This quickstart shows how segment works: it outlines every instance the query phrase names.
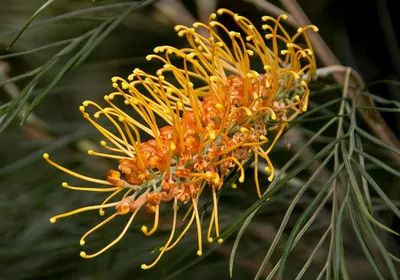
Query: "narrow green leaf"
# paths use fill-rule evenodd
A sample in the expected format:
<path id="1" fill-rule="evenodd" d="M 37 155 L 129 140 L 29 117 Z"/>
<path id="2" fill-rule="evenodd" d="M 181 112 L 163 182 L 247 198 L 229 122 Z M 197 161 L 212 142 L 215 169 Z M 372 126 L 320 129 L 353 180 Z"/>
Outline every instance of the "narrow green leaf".
<path id="1" fill-rule="evenodd" d="M 64 146 L 68 144 L 76 141 L 81 138 L 85 135 L 87 135 L 88 127 L 83 127 L 85 128 L 80 129 L 73 133 L 57 139 L 50 144 L 52 145 L 46 145 L 46 146 L 31 153 L 16 161 L 5 166 L 0 168 L 0 177 L 15 171 L 23 167 L 31 164 L 35 162 L 36 160 L 41 159 L 44 152 L 51 152 L 55 151 Z"/>
<path id="2" fill-rule="evenodd" d="M 108 10 L 106 11 L 116 8 L 123 8 L 127 6 L 130 6 L 134 4 L 136 4 L 137 5 L 141 3 L 123 2 L 125 3 L 119 3 L 107 5 L 98 6 L 85 9 L 82 9 L 57 16 L 40 20 L 30 24 L 30 27 L 38 26 L 44 24 L 49 23 L 53 23 L 61 20 L 74 18 L 80 15 L 87 13 L 91 13 L 99 11 Z M 5 36 L 20 32 L 20 29 L 12 29 L 14 30 L 3 31 L 5 32 L 0 32 L 0 36 Z"/>
<path id="3" fill-rule="evenodd" d="M 315 247 L 313 251 L 305 264 L 297 276 L 295 280 L 299 280 L 301 279 L 308 268 L 309 266 L 312 262 L 316 254 L 322 245 L 328 235 L 331 231 L 331 227 L 329 226 L 328 228 Z"/>
<path id="4" fill-rule="evenodd" d="M 30 86 L 30 88 L 24 87 L 28 89 L 27 90 L 26 94 L 24 94 L 22 99 L 21 99 L 19 104 L 15 105 L 18 106 L 16 109 L 5 114 L 0 118 L 0 133 L 11 124 L 11 123 L 15 118 L 19 112 L 20 110 L 32 93 L 34 88 L 36 85 L 36 83 Z M 9 108 L 12 106 L 11 104 Z"/>
<path id="5" fill-rule="evenodd" d="M 400 177 L 400 172 L 394 169 L 387 165 L 383 162 L 376 158 L 368 154 L 357 149 L 355 151 L 372 162 L 376 164 L 383 169 L 396 176 Z"/>
<path id="6" fill-rule="evenodd" d="M 321 280 L 324 275 L 327 271 L 328 267 L 328 263 L 326 263 L 320 272 L 316 279 L 317 280 Z"/>
<path id="7" fill-rule="evenodd" d="M 383 112 L 388 112 L 399 113 L 400 111 L 400 109 L 398 108 L 387 108 L 383 107 L 367 106 L 357 106 L 358 109 L 362 109 L 373 110 Z"/>
<path id="8" fill-rule="evenodd" d="M 379 139 L 363 130 L 363 129 L 356 127 L 355 129 L 357 133 L 358 133 L 363 137 L 366 139 L 370 140 L 372 142 L 377 145 L 387 149 L 397 154 L 398 155 L 400 155 L 400 150 L 393 146 L 385 143 L 383 142 Z"/>
<path id="9" fill-rule="evenodd" d="M 266 266 L 269 262 L 272 255 L 284 231 L 293 211 L 299 200 L 308 188 L 315 180 L 331 159 L 334 153 L 332 152 L 321 164 L 318 168 L 304 185 L 300 189 L 297 194 L 293 199 L 286 212 L 281 222 L 280 226 L 276 235 L 272 243 L 269 247 L 268 251 L 262 262 L 254 279 L 258 279 L 260 277 Z"/>
<path id="10" fill-rule="evenodd" d="M 361 94 L 368 96 L 374 100 L 375 101 L 379 103 L 389 105 L 393 105 L 399 108 L 400 108 L 400 102 L 393 100 L 386 99 L 381 97 L 368 92 L 366 92 Z"/>
<path id="11" fill-rule="evenodd" d="M 376 234 L 370 223 L 368 218 L 361 212 L 357 213 L 357 209 L 355 207 L 354 209 L 355 214 L 356 212 L 355 218 L 356 216 L 356 221 L 361 228 L 361 232 L 373 241 L 376 245 L 381 253 L 382 256 L 387 266 L 388 267 L 392 277 L 390 279 L 398 280 L 398 274 L 396 269 L 393 263 L 393 261 L 390 255 L 380 239 Z M 351 204 L 358 207 L 357 202 L 357 201 L 353 201 Z"/>
<path id="12" fill-rule="evenodd" d="M 384 280 L 385 278 L 382 273 L 377 263 L 376 264 L 376 259 L 372 254 L 361 232 L 359 227 L 354 213 L 351 205 L 349 202 L 348 207 L 349 211 L 354 230 L 360 243 L 362 249 L 366 257 L 372 268 L 380 280 Z"/>
<path id="13" fill-rule="evenodd" d="M 55 0 L 47 0 L 28 20 L 10 44 L 7 49 L 8 51 L 12 46 L 18 39 L 23 33 L 26 29 L 37 16 Z"/>
<path id="14" fill-rule="evenodd" d="M 322 133 L 328 129 L 335 121 L 336 120 L 332 119 L 328 122 L 321 128 L 316 132 L 313 135 L 301 149 L 294 154 L 290 160 L 283 166 L 279 175 L 275 178 L 271 184 L 270 183 L 269 189 L 274 188 L 274 187 L 280 180 L 283 176 L 281 175 L 284 174 L 288 170 L 307 148 L 319 137 L 320 137 Z M 250 222 L 254 216 L 255 214 L 261 206 L 258 208 L 251 214 L 247 217 L 240 229 L 240 232 L 244 232 Z M 239 239 L 238 238 L 234 241 L 238 243 L 239 243 Z"/>
<path id="15" fill-rule="evenodd" d="M 71 52 L 74 48 L 78 46 L 79 44 L 90 32 L 80 37 L 76 38 L 76 40 L 72 42 L 49 60 L 49 61 L 40 67 L 40 72 L 39 70 L 37 74 L 28 84 L 28 85 L 23 88 L 18 97 L 13 100 L 11 105 L 9 106 L 7 114 L 4 117 L 5 121 L 1 120 L 0 123 L 0 133 L 6 129 L 11 122 L 16 116 L 22 108 L 32 93 L 33 91 L 31 90 L 34 86 L 51 67 L 58 62 L 61 57 Z"/>
<path id="16" fill-rule="evenodd" d="M 282 257 L 282 261 L 279 267 L 278 272 L 277 279 L 280 280 L 283 278 L 284 269 L 291 250 L 293 244 L 297 235 L 301 228 L 306 222 L 313 211 L 317 206 L 324 199 L 327 192 L 332 183 L 337 177 L 344 167 L 344 163 L 342 163 L 336 171 L 332 175 L 326 183 L 322 188 L 310 206 L 308 206 L 296 223 L 287 241 Z"/>
<path id="17" fill-rule="evenodd" d="M 109 26 L 94 42 L 91 46 L 87 48 L 85 52 L 79 60 L 74 64 L 73 68 L 74 68 L 81 64 L 91 53 L 115 28 L 132 12 L 139 9 L 144 7 L 154 2 L 156 0 L 144 0 L 146 1 L 142 1 L 139 3 L 135 3 L 128 9 L 114 20 Z"/>
<path id="18" fill-rule="evenodd" d="M 257 212 L 258 211 L 255 211 L 251 214 L 250 214 L 248 219 L 244 222 L 235 239 L 235 241 L 232 247 L 232 248 L 229 261 L 229 270 L 230 276 L 232 279 L 233 275 L 233 269 L 234 261 L 237 249 L 242 236 L 244 233 L 247 227 L 254 216 Z"/>
<path id="19" fill-rule="evenodd" d="M 39 67 L 34 69 L 23 74 L 18 75 L 9 79 L 0 82 L 0 87 L 4 86 L 6 84 L 15 82 L 23 79 L 26 78 L 33 76 L 43 71 L 43 66 L 41 66 Z"/>
<path id="20" fill-rule="evenodd" d="M 32 103 L 29 108 L 25 115 L 24 121 L 29 115 L 40 103 L 47 95 L 58 83 L 62 78 L 69 70 L 74 68 L 81 64 L 100 43 L 134 10 L 145 6 L 150 4 L 155 0 L 146 0 L 148 1 L 143 1 L 138 4 L 134 3 L 132 6 L 119 16 L 109 20 L 105 21 L 104 23 L 94 30 L 94 32 L 91 37 L 82 49 L 72 58 L 71 58 L 63 68 L 44 91 L 39 94 Z M 110 25 L 102 33 L 98 36 L 102 30 L 106 25 Z"/>
<path id="21" fill-rule="evenodd" d="M 314 222 L 315 220 L 318 216 L 321 211 L 322 210 L 332 194 L 333 190 L 333 188 L 331 188 L 329 192 L 314 212 L 314 213 L 309 219 L 302 229 L 300 231 L 296 237 L 291 248 L 292 251 L 293 249 L 301 239 L 303 236 Z M 271 280 L 274 276 L 280 265 L 282 260 L 282 256 L 281 258 L 274 267 L 271 271 L 266 280 Z"/>
<path id="22" fill-rule="evenodd" d="M 348 189 L 345 199 L 344 199 L 340 208 L 336 222 L 334 233 L 335 237 L 334 239 L 335 245 L 335 260 L 333 270 L 335 277 L 335 279 L 340 279 L 341 265 L 343 261 L 342 256 L 342 224 L 344 211 L 348 201 L 349 190 Z"/>
<path id="23" fill-rule="evenodd" d="M 387 80 L 383 79 L 385 80 L 380 80 L 368 83 L 367 85 L 366 83 L 366 88 L 372 87 L 373 86 L 381 84 L 391 84 L 395 85 L 400 86 L 400 82 L 393 80 Z"/>
<path id="24" fill-rule="evenodd" d="M 40 92 L 35 98 L 30 105 L 28 109 L 24 114 L 24 118 L 22 121 L 22 123 L 27 119 L 30 114 L 40 103 L 50 92 L 58 83 L 79 59 L 91 45 L 102 30 L 105 26 L 109 24 L 110 21 L 106 21 L 101 25 L 95 29 L 94 29 L 91 35 L 85 45 L 71 58 L 69 60 L 58 73 L 56 76 L 44 91 Z"/>
<path id="25" fill-rule="evenodd" d="M 354 164 L 362 175 L 374 189 L 376 192 L 388 206 L 394 213 L 399 219 L 400 217 L 400 211 L 397 207 L 390 199 L 382 190 L 376 182 L 368 173 L 364 168 L 353 159 L 352 160 L 353 164 Z"/>
<path id="26" fill-rule="evenodd" d="M 398 263 L 400 263 L 400 259 L 393 255 L 394 254 L 388 253 L 392 260 L 393 260 Z"/>
<path id="27" fill-rule="evenodd" d="M 365 197 L 369 211 L 372 213 L 372 203 L 369 191 L 368 183 L 366 179 L 362 175 L 361 180 L 362 186 L 364 191 Z M 356 146 L 358 150 L 363 151 L 363 144 L 360 135 L 356 134 L 355 136 L 356 142 Z M 364 170 L 365 168 L 365 160 L 363 156 L 359 154 L 359 161 L 360 165 Z"/>
<path id="28" fill-rule="evenodd" d="M 357 201 L 357 205 L 360 209 L 366 218 L 370 221 L 375 225 L 380 228 L 395 235 L 400 236 L 400 234 L 396 232 L 390 228 L 384 225 L 371 216 L 371 214 L 365 204 L 360 191 L 358 187 L 358 185 L 357 181 L 355 177 L 355 174 L 349 160 L 349 156 L 346 150 L 343 145 L 342 149 L 343 157 L 350 184 L 350 185 L 352 189 L 352 193 L 356 199 Z"/>
<path id="29" fill-rule="evenodd" d="M 273 195 L 286 185 L 286 183 L 302 171 L 329 152 L 334 146 L 349 135 L 346 134 L 328 145 L 310 159 L 307 163 L 302 165 L 297 168 L 292 172 L 285 177 L 282 181 L 278 182 L 274 188 L 269 188 L 260 199 L 259 199 L 245 211 L 243 215 L 242 215 L 221 235 L 221 239 L 229 235 L 253 212 L 260 206 L 270 199 Z"/>
<path id="30" fill-rule="evenodd" d="M 11 58 L 25 55 L 37 52 L 51 48 L 53 48 L 61 46 L 71 42 L 76 38 L 71 38 L 73 39 L 69 39 L 60 41 L 46 45 L 33 49 L 26 51 L 14 53 L 9 54 L 0 56 L 0 60 L 3 60 Z"/>
<path id="31" fill-rule="evenodd" d="M 346 117 L 350 116 L 348 115 L 328 115 L 326 116 L 315 117 L 313 118 L 301 119 L 293 121 L 283 121 L 285 122 L 270 121 L 266 122 L 269 124 L 274 125 L 282 123 L 297 124 L 313 122 L 330 119 L 334 119 Z"/>

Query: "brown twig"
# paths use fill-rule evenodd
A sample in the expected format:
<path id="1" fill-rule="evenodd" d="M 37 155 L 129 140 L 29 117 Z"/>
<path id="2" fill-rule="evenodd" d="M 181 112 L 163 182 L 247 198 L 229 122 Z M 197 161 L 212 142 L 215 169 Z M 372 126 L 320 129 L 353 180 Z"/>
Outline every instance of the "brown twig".
<path id="1" fill-rule="evenodd" d="M 358 109 L 359 114 L 369 127 L 372 132 L 385 143 L 395 147 L 400 148 L 400 142 L 385 121 L 379 112 L 375 110 L 368 110 Z M 342 66 L 340 62 L 326 44 L 319 34 L 310 32 L 308 35 L 313 46 L 315 52 L 322 64 L 326 66 Z M 281 0 L 282 3 L 288 11 L 295 19 L 299 26 L 303 26 L 312 24 L 296 0 Z M 359 75 L 354 71 L 352 71 L 352 84 L 349 93 L 349 97 L 355 97 L 359 89 L 364 89 L 365 85 Z M 360 106 L 374 107 L 375 105 L 373 100 L 367 96 L 363 95 L 359 95 L 357 101 Z M 333 78 L 341 85 L 344 85 L 344 75 L 337 72 L 332 74 Z M 398 166 L 400 166 L 400 155 L 392 154 L 395 159 Z"/>

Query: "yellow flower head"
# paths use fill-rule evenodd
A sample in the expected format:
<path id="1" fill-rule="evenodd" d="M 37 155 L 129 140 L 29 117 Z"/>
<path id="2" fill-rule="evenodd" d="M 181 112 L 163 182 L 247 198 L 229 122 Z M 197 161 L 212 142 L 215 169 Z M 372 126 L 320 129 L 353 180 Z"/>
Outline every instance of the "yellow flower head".
<path id="1" fill-rule="evenodd" d="M 198 239 L 198 255 L 202 254 L 202 231 L 198 208 L 199 198 L 205 186 L 210 186 L 213 197 L 213 209 L 207 233 L 207 240 L 222 242 L 219 229 L 216 191 L 222 186 L 227 175 L 233 172 L 240 172 L 239 183 L 244 181 L 244 164 L 253 154 L 256 166 L 260 157 L 267 162 L 270 182 L 274 177 L 274 168 L 269 158 L 269 154 L 282 133 L 288 121 L 307 110 L 309 92 L 308 82 L 316 70 L 314 55 L 306 31 L 310 29 L 317 32 L 315 25 L 299 28 L 294 36 L 290 36 L 280 23 L 287 15 L 282 15 L 277 18 L 263 16 L 265 36 L 249 20 L 226 9 L 219 9 L 216 14 L 211 14 L 208 23 L 195 22 L 192 28 L 180 25 L 174 27 L 180 37 L 186 37 L 189 47 L 180 49 L 169 46 L 161 46 L 154 49 L 155 54 L 147 55 L 147 60 L 157 59 L 164 65 L 153 75 L 136 68 L 127 80 L 117 77 L 111 79 L 116 91 L 104 97 L 108 105 L 104 107 L 86 100 L 80 108 L 84 117 L 96 127 L 106 140 L 101 142 L 107 152 L 103 153 L 90 150 L 89 155 L 117 159 L 119 163 L 114 170 L 110 170 L 103 180 L 87 177 L 69 170 L 55 163 L 44 153 L 44 159 L 54 166 L 71 175 L 92 183 L 101 184 L 100 188 L 75 187 L 63 182 L 62 186 L 74 190 L 112 193 L 101 204 L 82 208 L 52 217 L 50 221 L 54 223 L 57 219 L 97 208 L 103 216 L 105 208 L 115 208 L 115 213 L 87 232 L 79 242 L 83 246 L 87 236 L 119 215 L 131 213 L 131 217 L 120 235 L 108 245 L 94 254 L 80 253 L 83 258 L 92 258 L 104 252 L 120 240 L 129 228 L 136 214 L 142 209 L 154 215 L 154 226 L 149 230 L 145 225 L 140 229 L 148 236 L 155 232 L 158 226 L 160 207 L 172 200 L 174 214 L 171 235 L 155 261 L 149 265 L 141 265 L 144 270 L 155 265 L 164 253 L 174 247 L 185 234 L 193 223 L 197 225 Z M 188 224 L 178 236 L 174 236 L 178 216 L 178 204 L 191 202 L 191 206 L 184 219 L 189 218 Z M 217 20 L 217 16 L 230 16 L 238 27 L 239 32 L 229 30 Z M 107 119 L 114 128 L 113 132 L 96 122 L 101 117 Z M 268 141 L 267 131 L 277 130 L 267 150 L 263 148 Z M 258 169 L 254 167 L 257 192 L 261 196 L 258 181 Z M 305 41 L 305 49 L 295 43 L 300 36 Z M 141 118 L 136 120 L 128 112 L 132 108 Z M 142 133 L 149 135 L 151 140 L 141 142 Z M 87 111 L 87 107 L 94 107 L 97 111 L 91 116 Z M 123 101 L 126 109 L 116 105 L 118 99 Z M 270 125 L 268 120 L 275 120 L 278 124 Z M 166 125 L 159 125 L 160 121 Z"/>

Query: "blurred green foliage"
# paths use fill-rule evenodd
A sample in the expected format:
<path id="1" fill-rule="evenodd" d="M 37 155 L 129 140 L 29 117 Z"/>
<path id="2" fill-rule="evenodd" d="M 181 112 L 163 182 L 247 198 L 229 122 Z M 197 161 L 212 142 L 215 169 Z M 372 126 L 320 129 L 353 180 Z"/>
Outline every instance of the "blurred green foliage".
<path id="1" fill-rule="evenodd" d="M 221 228 L 232 232 L 224 244 L 207 244 L 202 257 L 196 257 L 195 232 L 193 228 L 176 249 L 168 252 L 154 270 L 144 271 L 139 266 L 154 259 L 152 252 L 166 237 L 170 229 L 171 215 L 167 212 L 157 233 L 149 239 L 140 232 L 141 225 L 152 223 L 147 215 L 141 214 L 122 241 L 106 253 L 94 259 L 86 260 L 79 257 L 81 235 L 99 222 L 98 212 L 85 213 L 50 225 L 49 218 L 55 214 L 98 202 L 104 196 L 75 192 L 61 188 L 63 180 L 78 186 L 80 182 L 47 165 L 42 159 L 43 152 L 49 152 L 57 162 L 77 172 L 102 178 L 115 162 L 87 156 L 86 150 L 100 148 L 100 135 L 82 117 L 78 108 L 84 100 L 102 101 L 104 95 L 111 91 L 111 76 L 128 76 L 135 67 L 151 72 L 161 66 L 144 59 L 158 45 L 184 46 L 185 42 L 176 36 L 172 27 L 182 19 L 170 17 L 182 7 L 187 13 L 181 17 L 203 18 L 208 6 L 227 7 L 248 17 L 256 23 L 264 13 L 247 1 L 185 1 L 181 6 L 172 5 L 172 1 L 76 1 L 54 1 L 40 13 L 10 49 L 6 50 L 21 28 L 44 2 L 37 0 L 0 0 L 0 129 L 4 130 L 0 137 L 0 212 L 0 279 L 186 279 L 228 279 L 232 247 L 235 243 L 234 279 L 252 279 L 258 272 L 263 279 L 268 276 L 283 254 L 287 256 L 300 221 L 308 222 L 317 208 L 320 212 L 291 253 L 285 268 L 285 279 L 295 279 L 331 223 L 331 215 L 334 208 L 337 246 L 340 250 L 343 242 L 346 267 L 351 279 L 377 279 L 380 271 L 385 279 L 395 279 L 396 263 L 390 272 L 390 262 L 375 244 L 378 238 L 395 256 L 400 254 L 398 241 L 365 218 L 365 212 L 358 202 L 358 193 L 371 205 L 374 218 L 392 228 L 400 227 L 393 213 L 397 214 L 399 192 L 395 189 L 399 179 L 394 155 L 383 149 L 380 141 L 363 132 L 367 128 L 361 120 L 356 125 L 356 99 L 342 99 L 342 90 L 329 78 L 320 79 L 312 85 L 311 112 L 293 126 L 282 139 L 271 157 L 280 170 L 293 156 L 299 159 L 273 183 L 274 193 L 270 201 L 258 200 L 252 177 L 252 166 L 247 170 L 246 182 L 237 189 L 224 191 L 220 201 Z M 321 32 L 346 65 L 358 60 L 349 49 L 350 40 L 336 41 L 352 32 L 344 23 L 327 22 L 338 14 L 335 9 L 324 18 L 324 14 L 334 1 L 300 1 L 315 24 L 320 22 Z M 126 221 L 123 217 L 95 233 L 87 242 L 88 250 L 96 250 L 118 235 Z M 316 279 L 326 262 L 330 241 L 329 234 L 302 279 Z M 340 167 L 348 172 L 337 180 L 342 198 L 321 203 L 326 196 L 320 189 L 327 188 Z M 375 101 L 398 114 L 397 88 L 389 86 L 392 95 L 378 92 L 388 88 L 379 88 Z M 341 124 L 342 134 L 334 125 L 322 133 L 321 128 L 337 115 L 346 116 Z M 322 163 L 333 151 L 334 146 L 340 151 L 341 166 L 334 166 L 333 161 Z M 329 269 L 331 274 L 340 278 L 335 269 L 345 269 L 338 249 L 336 267 Z M 363 172 L 368 172 L 374 180 L 368 180 L 371 198 L 365 195 Z M 380 71 L 378 67 L 362 76 L 372 79 L 396 77 L 373 74 Z M 389 208 L 380 194 L 378 186 L 393 199 L 393 208 Z M 240 231 L 240 244 L 234 241 L 242 222 L 255 215 L 247 227 Z M 367 250 L 380 269 L 373 268 L 365 257 Z M 382 163 L 369 160 L 363 167 L 363 161 L 368 155 L 379 158 Z M 348 140 L 333 142 L 352 130 Z M 34 109 L 22 126 L 18 124 Z M 391 112 L 386 119 L 394 118 L 398 115 Z M 399 149 L 388 147 L 397 156 Z M 259 183 L 266 187 L 269 183 L 265 179 Z M 336 37 L 327 31 L 337 30 Z M 368 62 L 372 65 L 377 62 L 371 58 Z M 368 246 L 366 252 L 359 244 Z M 354 181 L 348 176 L 355 173 Z M 288 222 L 281 229 L 282 221 Z"/>

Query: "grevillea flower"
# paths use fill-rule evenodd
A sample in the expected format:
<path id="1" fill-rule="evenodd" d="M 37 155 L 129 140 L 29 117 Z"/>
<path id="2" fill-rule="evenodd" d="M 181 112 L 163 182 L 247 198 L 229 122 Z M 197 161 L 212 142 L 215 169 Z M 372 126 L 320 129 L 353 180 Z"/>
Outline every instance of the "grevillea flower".
<path id="1" fill-rule="evenodd" d="M 308 82 L 315 72 L 316 67 L 313 53 L 306 31 L 310 29 L 317 32 L 315 25 L 299 28 L 294 36 L 290 36 L 280 23 L 287 17 L 283 14 L 276 19 L 268 16 L 261 18 L 265 23 L 262 28 L 267 34 L 263 36 L 248 19 L 221 8 L 216 14 L 211 14 L 208 23 L 194 23 L 192 28 L 180 25 L 175 27 L 179 37 L 186 37 L 189 47 L 180 49 L 169 46 L 156 47 L 153 54 L 147 56 L 147 60 L 159 60 L 164 66 L 153 75 L 136 68 L 127 80 L 119 77 L 112 77 L 114 92 L 104 97 L 107 106 L 103 107 L 91 101 L 85 101 L 80 109 L 83 115 L 106 139 L 100 143 L 108 153 L 102 153 L 90 150 L 89 155 L 117 159 L 116 170 L 109 170 L 104 180 L 87 177 L 69 170 L 52 161 L 47 153 L 43 158 L 57 168 L 82 180 L 101 185 L 101 187 L 75 187 L 63 182 L 64 187 L 74 190 L 112 193 L 101 204 L 82 208 L 52 217 L 50 221 L 54 223 L 57 219 L 97 208 L 103 216 L 105 208 L 115 208 L 115 212 L 82 236 L 80 243 L 84 245 L 86 237 L 116 217 L 130 213 L 131 217 L 120 235 L 108 245 L 94 254 L 80 253 L 83 258 L 91 258 L 99 255 L 121 240 L 139 211 L 144 210 L 154 216 L 154 224 L 150 230 L 144 225 L 141 229 L 145 235 L 150 235 L 157 230 L 161 209 L 171 202 L 173 209 L 173 220 L 171 234 L 155 261 L 149 265 L 143 264 L 142 269 L 152 268 L 165 252 L 174 247 L 186 233 L 192 224 L 196 224 L 198 236 L 198 255 L 202 255 L 202 227 L 198 210 L 199 198 L 204 188 L 211 188 L 213 200 L 213 208 L 207 232 L 207 240 L 221 242 L 218 218 L 218 201 L 216 193 L 222 186 L 227 175 L 233 172 L 240 172 L 239 182 L 243 182 L 245 177 L 243 165 L 253 154 L 256 167 L 260 159 L 266 161 L 269 182 L 274 179 L 274 168 L 268 156 L 290 120 L 307 110 L 309 92 Z M 178 206 L 182 203 L 192 204 L 184 218 L 190 219 L 186 227 L 175 237 L 175 233 L 178 217 Z M 231 17 L 241 32 L 231 31 L 217 20 L 217 14 Z M 101 117 L 109 121 L 113 129 L 106 129 L 96 120 Z M 258 180 L 258 169 L 254 168 L 257 193 L 261 196 Z M 140 118 L 134 118 L 127 112 L 133 108 Z M 97 111 L 91 116 L 87 111 L 88 107 L 92 107 Z M 143 133 L 149 135 L 152 140 L 142 141 Z M 304 41 L 304 48 L 296 43 L 299 37 Z M 119 98 L 125 105 L 116 105 Z M 263 148 L 269 140 L 268 149 Z"/>

